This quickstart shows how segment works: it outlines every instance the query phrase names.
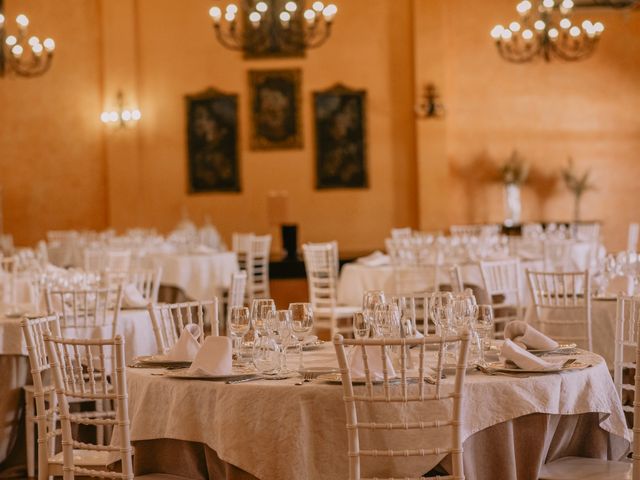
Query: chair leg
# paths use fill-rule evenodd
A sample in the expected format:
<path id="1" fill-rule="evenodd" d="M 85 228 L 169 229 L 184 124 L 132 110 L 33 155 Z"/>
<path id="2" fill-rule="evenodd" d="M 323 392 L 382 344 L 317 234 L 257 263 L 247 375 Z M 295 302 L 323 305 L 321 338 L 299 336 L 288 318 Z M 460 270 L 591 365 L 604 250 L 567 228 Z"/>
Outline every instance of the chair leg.
<path id="1" fill-rule="evenodd" d="M 27 473 L 29 478 L 35 478 L 35 427 L 36 429 L 35 420 L 35 404 L 33 395 L 31 392 L 25 391 L 25 417 L 27 461 Z"/>
<path id="2" fill-rule="evenodd" d="M 98 425 L 96 429 L 96 443 L 99 445 L 104 445 L 104 441 L 105 437 L 104 432 L 104 426 L 100 425 Z M 103 412 L 104 410 L 104 406 L 102 400 L 96 400 L 95 405 L 96 412 Z"/>

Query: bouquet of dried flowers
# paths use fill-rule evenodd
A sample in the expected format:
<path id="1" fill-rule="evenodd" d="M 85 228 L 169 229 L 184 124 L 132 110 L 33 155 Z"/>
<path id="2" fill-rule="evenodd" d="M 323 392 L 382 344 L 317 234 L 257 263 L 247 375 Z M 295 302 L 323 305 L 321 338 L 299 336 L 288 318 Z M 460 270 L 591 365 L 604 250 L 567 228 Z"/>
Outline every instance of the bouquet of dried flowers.
<path id="1" fill-rule="evenodd" d="M 574 196 L 574 221 L 580 221 L 580 205 L 581 199 L 585 192 L 591 190 L 595 190 L 595 185 L 590 182 L 591 171 L 589 168 L 581 174 L 576 171 L 575 166 L 571 157 L 569 157 L 567 166 L 561 170 L 562 177 L 567 188 L 571 191 Z"/>
<path id="2" fill-rule="evenodd" d="M 509 158 L 500 168 L 500 174 L 502 181 L 505 185 L 521 185 L 526 182 L 529 172 L 529 166 L 519 154 L 515 150 Z"/>

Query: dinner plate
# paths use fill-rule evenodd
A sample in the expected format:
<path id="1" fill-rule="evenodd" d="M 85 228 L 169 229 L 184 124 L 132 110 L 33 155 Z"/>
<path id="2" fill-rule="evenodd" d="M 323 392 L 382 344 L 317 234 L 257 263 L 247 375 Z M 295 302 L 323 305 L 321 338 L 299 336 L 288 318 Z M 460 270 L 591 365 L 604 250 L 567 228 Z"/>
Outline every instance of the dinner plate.
<path id="1" fill-rule="evenodd" d="M 190 373 L 188 370 L 178 370 L 176 371 L 170 371 L 164 374 L 164 377 L 180 379 L 200 380 L 219 381 L 235 380 L 246 377 L 251 378 L 259 376 L 254 372 L 246 372 L 248 371 L 239 372 L 223 375 L 216 375 L 212 376 L 208 375 Z"/>
<path id="2" fill-rule="evenodd" d="M 574 343 L 568 343 L 566 344 L 559 344 L 557 348 L 551 349 L 542 349 L 532 350 L 528 349 L 527 351 L 535 355 L 545 354 L 555 352 L 562 353 L 563 350 L 573 350 L 578 346 Z"/>
<path id="3" fill-rule="evenodd" d="M 315 342 L 303 344 L 302 349 L 304 351 L 309 351 L 318 349 L 324 345 L 325 341 L 317 339 Z"/>
<path id="4" fill-rule="evenodd" d="M 181 365 L 186 366 L 190 366 L 192 362 L 188 361 L 179 361 L 167 359 L 164 355 L 150 355 L 146 356 L 140 356 L 135 358 L 134 362 L 139 364 L 160 365 L 174 365 L 176 366 Z"/>
<path id="5" fill-rule="evenodd" d="M 342 384 L 342 377 L 339 372 L 337 373 L 332 373 L 319 375 L 315 378 L 320 381 L 331 384 Z M 366 378 L 352 378 L 351 380 L 353 385 L 366 385 Z M 402 380 L 401 381 L 401 377 L 394 377 L 390 379 L 390 384 L 400 384 Z M 412 377 L 407 377 L 407 383 L 414 384 L 418 383 L 418 378 Z M 383 384 L 383 380 L 372 380 L 372 385 L 379 385 Z M 429 377 L 425 375 L 425 383 L 435 383 L 435 381 Z"/>
<path id="6" fill-rule="evenodd" d="M 586 369 L 592 365 L 576 361 L 566 366 L 558 365 L 558 367 L 546 370 L 532 370 L 522 369 L 516 366 L 508 366 L 501 362 L 488 362 L 485 367 L 496 372 L 511 373 L 543 374 L 548 373 L 557 373 L 567 371 L 572 371 Z"/>
<path id="7" fill-rule="evenodd" d="M 331 367 L 306 367 L 297 371 L 303 376 L 311 376 L 315 378 L 321 375 L 334 374 L 339 374 L 339 369 Z"/>

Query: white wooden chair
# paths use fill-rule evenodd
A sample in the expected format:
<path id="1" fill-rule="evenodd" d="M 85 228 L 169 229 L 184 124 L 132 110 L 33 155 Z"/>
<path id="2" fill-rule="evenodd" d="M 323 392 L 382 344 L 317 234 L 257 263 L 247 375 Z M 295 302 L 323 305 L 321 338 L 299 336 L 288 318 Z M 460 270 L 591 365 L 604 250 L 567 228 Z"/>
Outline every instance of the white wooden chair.
<path id="1" fill-rule="evenodd" d="M 507 260 L 480 261 L 479 265 L 484 289 L 496 314 L 494 319 L 496 326 L 496 338 L 503 338 L 503 333 L 504 325 L 509 322 L 515 320 L 520 320 L 523 318 L 522 291 L 522 274 L 519 259 L 505 259 Z M 502 328 L 497 327 L 502 324 Z"/>
<path id="2" fill-rule="evenodd" d="M 352 329 L 351 321 L 353 313 L 360 310 L 360 306 L 339 306 L 337 299 L 337 288 L 339 269 L 339 259 L 337 242 L 327 242 L 329 243 L 303 244 L 303 253 L 308 284 L 310 301 L 314 314 L 314 329 L 322 328 L 330 330 L 332 336 L 337 333 L 343 332 L 346 334 L 351 333 Z"/>
<path id="3" fill-rule="evenodd" d="M 462 276 L 460 268 L 458 265 L 453 265 L 448 268 L 449 279 L 450 281 L 451 289 L 453 293 L 462 293 L 464 289 L 464 285 L 462 280 Z"/>
<path id="4" fill-rule="evenodd" d="M 166 480 L 183 478 L 178 476 L 163 474 L 151 474 L 134 477 L 133 470 L 133 450 L 130 441 L 127 389 L 126 380 L 126 366 L 124 358 L 124 341 L 120 336 L 106 340 L 88 340 L 66 339 L 45 335 L 45 342 L 53 373 L 55 388 L 59 406 L 62 441 L 62 469 L 51 474 L 63 476 L 64 480 L 72 480 L 76 477 L 87 476 L 101 478 L 129 480 L 136 478 L 148 480 Z M 110 426 L 117 431 L 116 440 L 110 445 L 92 444 L 78 441 L 74 436 L 74 425 Z M 115 405 L 111 411 L 71 413 L 69 406 L 69 398 L 76 398 L 99 401 Z M 110 376 L 105 375 L 105 357 L 115 357 L 115 368 Z M 82 461 L 82 455 L 86 452 L 92 461 L 91 466 Z M 107 470 L 119 461 L 119 471 Z"/>
<path id="5" fill-rule="evenodd" d="M 230 321 L 231 308 L 237 306 L 243 306 L 244 302 L 247 279 L 247 275 L 245 271 L 232 273 L 231 281 L 227 297 L 226 322 L 227 329 Z"/>
<path id="6" fill-rule="evenodd" d="M 269 261 L 272 236 L 270 235 L 257 236 L 252 233 L 246 234 L 234 233 L 232 237 L 232 247 L 237 256 L 240 269 L 247 271 L 247 282 L 246 291 L 248 303 L 255 298 L 270 298 L 269 277 Z"/>
<path id="7" fill-rule="evenodd" d="M 27 471 L 30 478 L 35 477 L 35 439 L 37 438 L 38 451 L 37 449 L 38 480 L 45 480 L 55 474 L 62 475 L 62 453 L 55 454 L 56 438 L 60 436 L 60 431 L 56 429 L 57 423 L 56 409 L 57 405 L 53 384 L 47 378 L 51 367 L 44 340 L 45 333 L 61 336 L 61 331 L 58 314 L 48 316 L 32 317 L 24 317 L 21 321 L 21 325 L 29 358 L 33 384 L 24 387 L 25 395 L 25 410 L 27 461 Z M 93 465 L 94 458 L 91 451 L 78 451 L 74 453 L 82 464 Z M 68 403 L 78 403 L 82 402 L 96 405 L 95 400 L 70 397 Z M 101 432 L 103 427 L 99 426 L 97 431 Z M 99 407 L 95 412 L 103 411 Z M 84 412 L 89 412 L 85 407 Z"/>
<path id="8" fill-rule="evenodd" d="M 334 336 L 334 344 L 342 377 L 347 422 L 349 473 L 349 480 L 362 480 L 362 457 L 385 458 L 422 456 L 451 454 L 452 475 L 437 477 L 443 479 L 464 480 L 462 451 L 461 425 L 465 376 L 469 338 L 469 334 L 465 331 L 462 335 L 453 337 L 393 338 L 345 339 L 340 335 Z M 443 435 L 436 448 L 420 448 L 422 445 L 399 440 L 403 432 L 408 435 L 417 430 L 422 431 L 434 430 L 439 433 L 448 431 L 449 435 Z M 459 345 L 454 387 L 442 386 L 442 371 L 445 360 L 445 345 Z M 351 346 L 355 349 L 349 355 L 362 353 L 365 386 L 354 387 L 350 363 L 345 346 Z M 364 432 L 376 432 L 376 436 L 393 435 L 392 448 L 387 450 L 363 447 Z M 392 383 L 386 364 L 390 354 L 388 347 L 400 346 L 400 366 Z M 434 375 L 428 380 L 435 385 L 427 385 L 425 379 L 430 376 L 424 368 L 428 347 L 438 349 L 437 367 Z M 417 353 L 417 378 L 409 383 L 406 353 L 411 346 Z M 381 385 L 373 385 L 370 359 L 371 355 L 380 355 L 378 364 L 382 366 L 383 381 Z M 388 419 L 383 418 L 384 412 L 388 412 L 391 403 L 401 412 Z M 433 415 L 424 415 L 425 409 L 417 408 L 415 404 L 422 404 L 432 412 L 441 412 Z M 380 474 L 386 478 L 388 473 Z"/>
<path id="9" fill-rule="evenodd" d="M 156 341 L 158 353 L 165 353 L 177 342 L 184 327 L 189 324 L 197 324 L 200 328 L 200 335 L 197 340 L 201 345 L 205 341 L 205 327 L 210 326 L 212 335 L 218 336 L 219 332 L 218 307 L 219 309 L 218 298 L 212 300 L 187 302 L 180 303 L 149 305 L 148 309 Z"/>
<path id="10" fill-rule="evenodd" d="M 640 349 L 638 345 L 638 336 L 640 332 L 640 297 L 619 296 L 617 302 L 616 338 L 614 369 L 614 380 L 619 393 L 628 392 L 633 392 L 635 398 L 633 407 L 623 405 L 624 411 L 633 413 L 633 451 L 632 462 L 616 461 L 610 461 L 601 459 L 577 457 L 564 457 L 546 464 L 541 469 L 540 480 L 583 480 L 587 479 L 608 480 L 640 480 L 640 400 L 635 395 L 640 389 L 640 373 L 635 367 L 640 364 Z M 625 367 L 635 369 L 634 384 L 625 383 L 622 374 Z M 635 361 L 624 361 L 633 357 Z M 632 350 L 635 355 L 627 356 Z"/>
<path id="11" fill-rule="evenodd" d="M 60 317 L 60 325 L 63 331 L 68 331 L 71 337 L 83 337 L 98 329 L 102 329 L 104 338 L 114 338 L 117 331 L 118 318 L 122 301 L 122 286 L 108 288 L 101 288 L 78 290 L 53 290 L 49 288 L 46 291 L 46 298 L 47 310 L 49 314 L 58 313 Z"/>
<path id="12" fill-rule="evenodd" d="M 111 287 L 121 285 L 124 287 L 131 284 L 135 286 L 147 303 L 157 303 L 162 274 L 162 267 L 148 269 L 131 269 L 127 271 L 112 271 L 108 270 L 104 272 L 104 276 L 107 286 Z"/>
<path id="13" fill-rule="evenodd" d="M 561 343 L 575 342 L 582 348 L 592 351 L 591 304 L 591 292 L 589 271 L 579 272 L 535 272 L 526 270 L 537 326 L 543 332 Z"/>
<path id="14" fill-rule="evenodd" d="M 623 411 L 633 413 L 634 409 L 627 405 L 630 391 L 634 397 L 636 392 L 635 383 L 631 384 L 626 382 L 623 374 L 625 370 L 631 369 L 635 369 L 634 356 L 630 354 L 638 349 L 637 336 L 640 327 L 640 296 L 617 295 L 616 316 L 615 344 L 614 355 L 614 382 L 619 395 L 623 404 Z"/>

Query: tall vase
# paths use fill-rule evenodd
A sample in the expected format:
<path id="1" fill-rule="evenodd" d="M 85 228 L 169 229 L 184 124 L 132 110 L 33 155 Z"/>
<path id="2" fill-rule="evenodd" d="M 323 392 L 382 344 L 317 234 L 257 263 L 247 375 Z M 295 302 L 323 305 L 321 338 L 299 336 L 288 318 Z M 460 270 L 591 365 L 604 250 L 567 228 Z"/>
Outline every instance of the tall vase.
<path id="1" fill-rule="evenodd" d="M 507 226 L 519 225 L 521 218 L 521 195 L 520 186 L 514 183 L 505 184 L 505 203 L 506 217 L 504 223 Z"/>

